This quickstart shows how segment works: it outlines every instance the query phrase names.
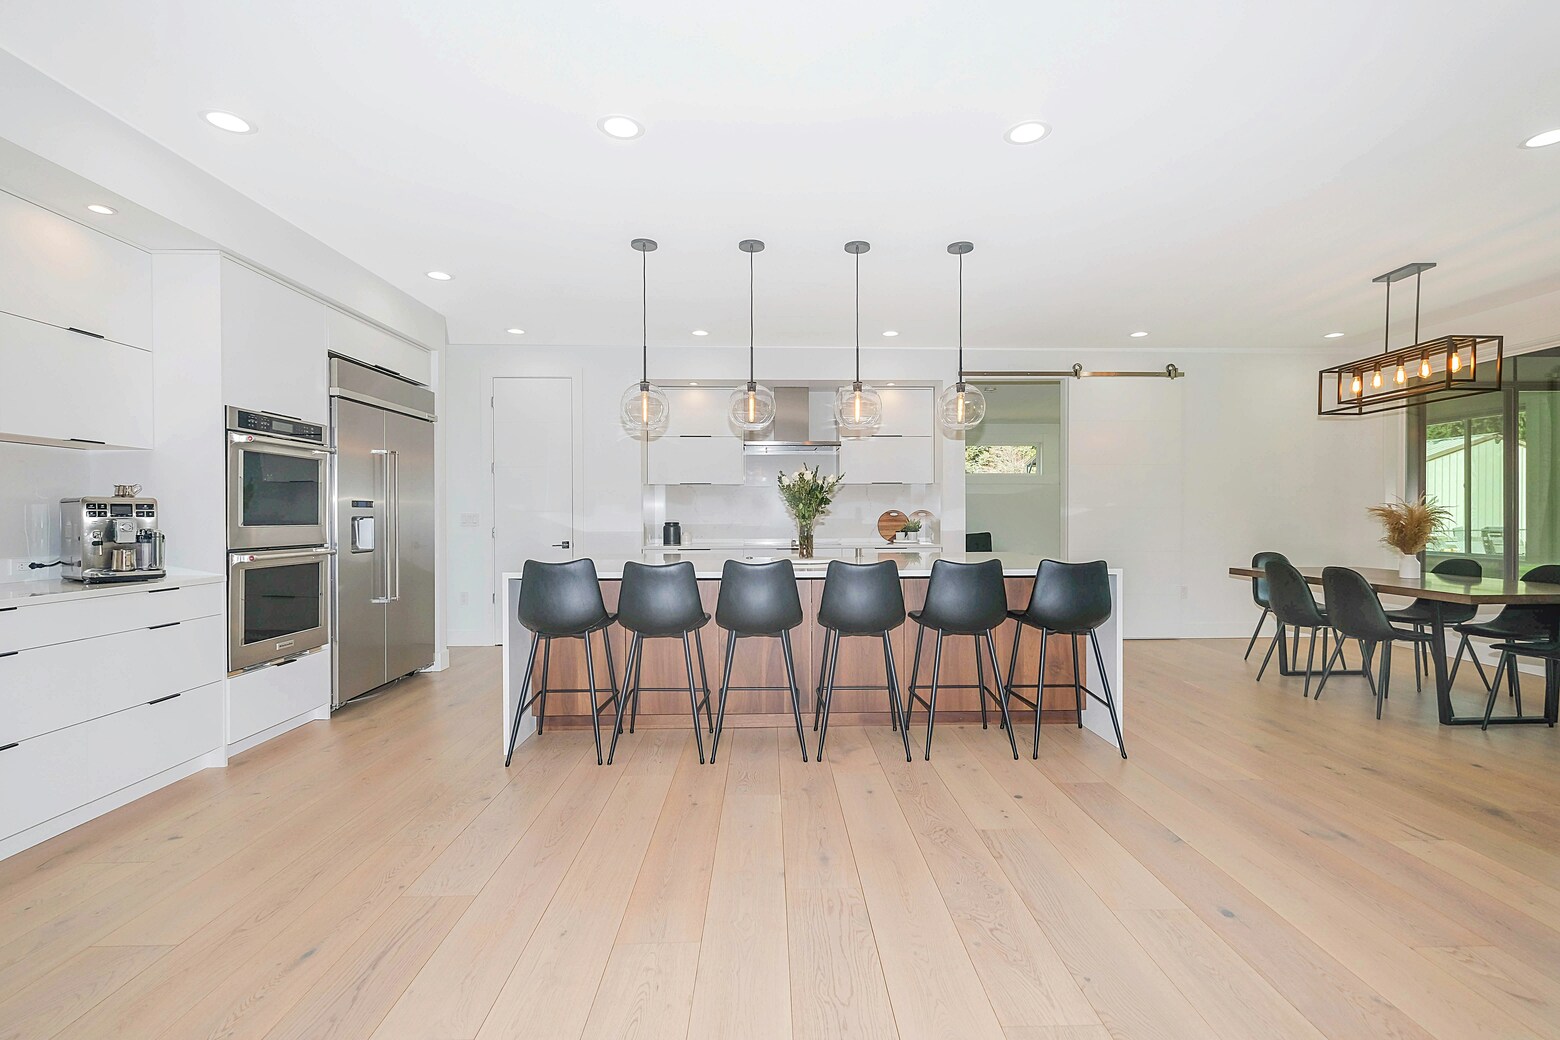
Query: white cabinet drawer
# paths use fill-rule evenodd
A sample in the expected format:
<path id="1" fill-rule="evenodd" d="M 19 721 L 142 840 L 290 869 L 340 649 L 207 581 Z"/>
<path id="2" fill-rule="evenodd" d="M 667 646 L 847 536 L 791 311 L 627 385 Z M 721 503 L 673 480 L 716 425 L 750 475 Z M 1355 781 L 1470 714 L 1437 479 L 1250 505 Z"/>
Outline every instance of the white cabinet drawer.
<path id="1" fill-rule="evenodd" d="M 934 478 L 934 439 L 930 437 L 901 437 L 879 434 L 871 437 L 842 439 L 839 457 L 839 465 L 844 483 L 854 485 L 877 483 L 912 484 L 930 484 Z"/>
<path id="2" fill-rule="evenodd" d="M 365 364 L 386 368 L 399 375 L 426 385 L 431 382 L 431 356 L 428 351 L 342 312 L 327 308 L 326 323 L 329 350 Z"/>
<path id="3" fill-rule="evenodd" d="M 108 716 L 26 740 L 0 752 L 0 837 L 14 834 L 222 746 L 222 682 L 216 682 L 153 704 L 142 704 Z"/>
<path id="4" fill-rule="evenodd" d="M 0 745 L 20 741 L 221 680 L 225 673 L 225 628 L 222 616 L 216 615 L 183 622 L 176 621 L 111 635 L 11 652 L 0 658 Z"/>
<path id="5" fill-rule="evenodd" d="M 152 267 L 150 254 L 12 195 L 0 191 L 0 239 L 7 247 L 0 250 L 0 309 L 64 328 L 76 327 L 122 343 L 151 349 Z"/>
<path id="6" fill-rule="evenodd" d="M 73 641 L 223 613 L 226 593 L 222 582 L 190 586 L 167 586 L 155 589 L 140 589 L 73 601 L 62 601 L 0 609 L 0 653 Z"/>
<path id="7" fill-rule="evenodd" d="M 743 446 L 739 439 L 727 435 L 716 437 L 683 436 L 679 437 L 661 437 L 648 443 L 647 482 L 651 484 L 709 484 L 738 485 L 744 482 Z"/>
<path id="8" fill-rule="evenodd" d="M 332 673 L 330 651 L 326 649 L 299 658 L 289 663 L 261 668 L 231 677 L 228 684 L 229 713 L 227 742 L 232 744 L 307 712 L 328 708 L 331 698 Z"/>
<path id="9" fill-rule="evenodd" d="M 153 443 L 153 361 L 149 351 L 73 332 L 9 313 L 0 313 L 0 432 L 0 437 L 58 443 L 83 447 L 151 447 Z"/>

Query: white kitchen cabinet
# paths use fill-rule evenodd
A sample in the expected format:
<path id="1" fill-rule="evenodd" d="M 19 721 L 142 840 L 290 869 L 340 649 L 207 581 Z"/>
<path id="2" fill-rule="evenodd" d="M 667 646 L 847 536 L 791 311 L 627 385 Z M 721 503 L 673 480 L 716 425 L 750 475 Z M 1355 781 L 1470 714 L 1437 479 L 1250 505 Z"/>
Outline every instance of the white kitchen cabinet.
<path id="1" fill-rule="evenodd" d="M 934 438 L 926 436 L 906 437 L 880 433 L 870 437 L 842 438 L 839 456 L 839 470 L 845 484 L 854 485 L 879 483 L 894 484 L 931 484 L 934 480 Z"/>
<path id="2" fill-rule="evenodd" d="M 234 744 L 307 713 L 328 711 L 331 699 L 332 668 L 329 648 L 323 648 L 283 664 L 263 667 L 234 676 L 229 681 L 229 715 L 227 727 L 227 743 Z"/>
<path id="3" fill-rule="evenodd" d="M 744 483 L 743 441 L 733 436 L 660 436 L 647 444 L 647 483 L 654 485 L 681 484 L 706 484 L 739 485 Z"/>
<path id="4" fill-rule="evenodd" d="M 327 423 L 329 409 L 326 316 L 330 310 L 321 302 L 226 257 L 221 263 L 221 313 L 224 404 L 280 414 L 319 424 Z"/>
<path id="5" fill-rule="evenodd" d="M 0 192 L 0 299 L 0 310 L 63 328 L 77 328 L 117 342 L 151 349 L 152 263 L 148 253 L 12 195 Z"/>
<path id="6" fill-rule="evenodd" d="M 107 635 L 224 613 L 226 600 L 224 584 L 219 580 L 180 585 L 175 577 L 151 587 L 121 586 L 97 595 L 71 595 L 43 602 L 0 605 L 0 654 L 61 643 L 78 642 Z"/>
<path id="7" fill-rule="evenodd" d="M 425 385 L 431 383 L 432 373 L 431 356 L 427 350 L 345 313 L 327 308 L 325 317 L 329 350 L 365 364 L 381 367 L 403 377 Z"/>
<path id="8" fill-rule="evenodd" d="M 75 447 L 150 448 L 153 443 L 153 358 L 150 351 L 6 313 L 0 315 L 0 439 L 59 444 Z"/>
<path id="9" fill-rule="evenodd" d="M 877 436 L 932 437 L 934 433 L 934 394 L 930 388 L 914 387 L 879 387 L 883 402 L 883 420 Z"/>
<path id="10" fill-rule="evenodd" d="M 733 386 L 701 386 L 697 387 L 663 387 L 669 406 L 668 426 L 662 437 L 700 436 L 732 438 L 738 436 L 728 417 L 728 402 Z"/>

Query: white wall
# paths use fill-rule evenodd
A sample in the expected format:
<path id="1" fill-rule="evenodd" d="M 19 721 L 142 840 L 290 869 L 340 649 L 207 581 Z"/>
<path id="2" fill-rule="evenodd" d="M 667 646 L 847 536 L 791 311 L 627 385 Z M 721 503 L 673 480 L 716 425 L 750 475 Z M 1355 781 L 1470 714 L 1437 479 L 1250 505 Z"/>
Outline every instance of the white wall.
<path id="1" fill-rule="evenodd" d="M 91 482 L 89 453 L 69 449 L 22 444 L 0 443 L 0 582 L 32 580 L 59 576 L 59 569 L 29 570 L 29 562 L 48 563 L 60 559 L 60 499 L 96 491 Z"/>

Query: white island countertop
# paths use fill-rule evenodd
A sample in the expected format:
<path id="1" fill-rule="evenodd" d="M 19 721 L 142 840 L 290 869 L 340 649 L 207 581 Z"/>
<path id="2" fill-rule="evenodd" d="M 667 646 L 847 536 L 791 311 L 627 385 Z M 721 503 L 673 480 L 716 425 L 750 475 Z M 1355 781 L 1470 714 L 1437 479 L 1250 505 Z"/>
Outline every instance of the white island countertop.
<path id="1" fill-rule="evenodd" d="M 166 577 L 158 580 L 86 584 L 57 577 L 28 581 L 0 583 L 0 609 L 64 601 L 73 601 L 127 594 L 152 590 L 221 583 L 226 579 L 223 574 L 174 568 L 169 568 Z"/>
<path id="2" fill-rule="evenodd" d="M 800 559 L 793 553 L 755 551 L 705 551 L 699 552 L 653 551 L 634 556 L 607 556 L 594 558 L 599 578 L 610 580 L 621 579 L 625 562 L 634 562 L 653 565 L 686 562 L 693 563 L 697 578 L 718 580 L 728 559 L 759 564 L 779 559 L 790 559 L 799 579 L 823 579 L 830 561 L 837 560 L 850 563 L 874 563 L 889 559 L 898 564 L 903 578 L 924 578 L 930 576 L 932 564 L 939 558 L 950 562 L 975 563 L 996 559 L 1002 562 L 1005 575 L 1011 577 L 1034 576 L 1043 557 L 1030 554 L 1006 553 L 971 553 L 938 551 L 916 552 L 883 546 L 879 548 L 845 549 L 822 553 L 807 559 Z M 518 571 L 504 574 L 505 579 L 522 577 Z"/>

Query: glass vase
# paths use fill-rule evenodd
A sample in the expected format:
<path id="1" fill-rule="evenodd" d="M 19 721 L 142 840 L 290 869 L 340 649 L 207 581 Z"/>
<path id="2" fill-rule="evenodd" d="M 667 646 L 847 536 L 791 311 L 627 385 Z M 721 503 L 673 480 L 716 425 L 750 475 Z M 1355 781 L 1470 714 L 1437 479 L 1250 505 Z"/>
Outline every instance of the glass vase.
<path id="1" fill-rule="evenodd" d="M 797 547 L 798 557 L 804 559 L 812 558 L 814 554 L 814 529 L 811 523 L 799 522 L 797 533 Z"/>

